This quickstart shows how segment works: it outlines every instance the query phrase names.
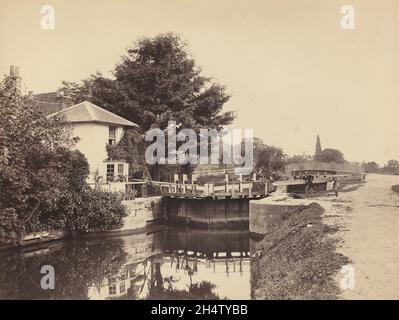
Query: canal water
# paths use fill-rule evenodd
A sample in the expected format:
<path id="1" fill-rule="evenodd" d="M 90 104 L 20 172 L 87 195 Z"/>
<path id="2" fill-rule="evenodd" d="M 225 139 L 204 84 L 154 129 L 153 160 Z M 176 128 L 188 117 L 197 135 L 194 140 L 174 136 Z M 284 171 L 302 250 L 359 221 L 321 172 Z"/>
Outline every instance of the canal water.
<path id="1" fill-rule="evenodd" d="M 250 271 L 250 239 L 248 230 L 237 229 L 209 230 L 159 226 L 156 231 L 137 234 L 118 236 L 84 237 L 79 239 L 54 242 L 41 247 L 0 253 L 0 299 L 226 299 L 251 299 Z M 53 266 L 55 271 L 55 289 L 43 290 L 40 285 L 43 276 L 40 272 L 43 265 Z"/>

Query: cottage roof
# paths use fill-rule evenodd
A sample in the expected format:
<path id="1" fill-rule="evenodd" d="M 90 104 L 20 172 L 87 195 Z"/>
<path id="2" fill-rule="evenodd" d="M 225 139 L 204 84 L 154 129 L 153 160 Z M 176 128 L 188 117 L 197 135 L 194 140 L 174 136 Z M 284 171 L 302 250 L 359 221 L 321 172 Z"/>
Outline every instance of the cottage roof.
<path id="1" fill-rule="evenodd" d="M 82 123 L 93 122 L 111 124 L 125 126 L 138 127 L 138 125 L 117 115 L 110 112 L 97 106 L 90 102 L 85 101 L 62 110 L 52 114 L 48 117 L 59 116 L 64 122 L 71 123 L 77 123 L 84 122 Z"/>
<path id="2" fill-rule="evenodd" d="M 46 93 L 32 94 L 32 96 L 28 95 L 28 97 L 35 106 L 39 110 L 46 116 L 50 115 L 54 113 L 62 110 L 67 107 L 72 105 L 72 99 L 65 97 L 61 95 L 57 92 L 48 92 Z"/>

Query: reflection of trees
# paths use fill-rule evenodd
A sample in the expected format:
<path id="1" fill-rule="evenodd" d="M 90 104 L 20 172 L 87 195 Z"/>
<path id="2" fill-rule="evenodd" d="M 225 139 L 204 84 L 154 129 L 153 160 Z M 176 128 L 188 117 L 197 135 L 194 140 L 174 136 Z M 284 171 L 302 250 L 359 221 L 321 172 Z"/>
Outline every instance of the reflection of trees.
<path id="1" fill-rule="evenodd" d="M 211 262 L 215 272 L 215 261 L 226 261 L 226 273 L 230 272 L 228 263 L 236 259 L 246 259 L 249 246 L 247 231 L 212 232 L 212 236 L 201 230 L 185 232 L 169 232 L 169 237 L 165 240 L 165 233 L 160 233 L 151 238 L 151 248 L 145 242 L 140 246 L 143 237 L 134 238 L 107 238 L 103 240 L 85 239 L 47 244 L 46 249 L 33 251 L 29 253 L 16 253 L 0 257 L 0 299 L 87 299 L 89 293 L 91 298 L 124 299 L 137 299 L 145 297 L 152 299 L 218 299 L 217 294 L 213 293 L 215 286 L 207 281 L 192 282 L 198 269 L 197 263 L 207 262 L 207 272 L 211 272 Z M 41 277 L 40 270 L 43 265 L 52 265 L 55 270 L 55 290 L 43 290 L 40 286 Z M 172 266 L 181 271 L 165 275 L 162 265 L 166 261 L 172 265 L 167 269 L 172 271 Z M 239 257 L 233 258 L 231 252 L 243 252 Z M 184 283 L 178 272 L 185 272 Z M 199 274 L 201 280 L 209 280 L 203 277 L 202 270 Z M 116 285 L 116 294 L 110 291 Z M 220 252 L 225 253 L 221 257 L 217 256 Z M 124 290 L 120 290 L 122 283 Z M 176 287 L 184 289 L 178 291 Z"/>
<path id="2" fill-rule="evenodd" d="M 40 255 L 26 257 L 21 253 L 17 253 L 4 259 L 0 259 L 0 298 L 9 299 L 87 299 L 88 287 L 92 285 L 101 283 L 106 276 L 115 274 L 119 271 L 126 259 L 126 254 L 123 248 L 123 240 L 100 240 L 96 241 L 90 240 L 88 241 L 72 241 L 61 247 L 56 250 L 51 250 Z M 40 281 L 43 275 L 39 273 L 43 265 L 52 265 L 55 270 L 55 290 L 43 290 L 40 286 Z"/>
<path id="3" fill-rule="evenodd" d="M 220 299 L 219 296 L 212 292 L 212 291 L 216 286 L 210 282 L 206 281 L 202 281 L 202 282 L 192 284 L 189 290 L 189 293 L 193 296 L 198 298 L 199 299 L 209 299 L 211 300 L 216 299 Z"/>
<path id="4" fill-rule="evenodd" d="M 154 300 L 174 300 L 181 299 L 192 300 L 196 299 L 207 300 L 219 300 L 220 298 L 218 295 L 212 292 L 216 286 L 210 282 L 206 281 L 202 281 L 197 283 L 191 284 L 187 290 L 182 290 L 163 288 L 156 287 L 149 291 L 147 299 Z"/>
<path id="5" fill-rule="evenodd" d="M 212 292 L 216 286 L 210 282 L 206 281 L 202 281 L 197 283 L 192 283 L 192 277 L 193 271 L 188 265 L 186 268 L 190 277 L 190 283 L 188 286 L 188 290 L 182 290 L 174 289 L 171 285 L 171 280 L 167 278 L 163 279 L 161 272 L 161 263 L 153 263 L 151 267 L 152 268 L 151 272 L 152 276 L 149 285 L 149 291 L 147 299 L 154 300 L 163 299 L 167 300 L 186 299 L 193 299 L 216 300 L 221 299 L 218 295 Z"/>

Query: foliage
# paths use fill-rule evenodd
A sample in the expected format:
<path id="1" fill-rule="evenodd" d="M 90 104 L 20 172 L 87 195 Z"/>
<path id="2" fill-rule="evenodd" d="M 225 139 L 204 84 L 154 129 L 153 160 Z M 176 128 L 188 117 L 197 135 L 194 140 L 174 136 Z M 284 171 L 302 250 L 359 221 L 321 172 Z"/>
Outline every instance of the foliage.
<path id="1" fill-rule="evenodd" d="M 230 97 L 226 92 L 225 87 L 208 77 L 203 76 L 200 69 L 188 52 L 186 45 L 178 35 L 171 33 L 167 33 L 152 37 L 143 38 L 137 41 L 129 48 L 119 64 L 115 67 L 113 80 L 98 73 L 83 81 L 79 84 L 65 81 L 59 90 L 76 102 L 88 100 L 116 114 L 139 124 L 144 131 L 154 127 L 164 129 L 168 126 L 168 121 L 175 121 L 183 128 L 191 128 L 197 131 L 201 128 L 220 130 L 224 126 L 230 124 L 235 116 L 233 112 L 222 112 L 223 107 Z M 136 152 L 135 143 L 140 150 L 145 146 L 142 137 L 129 133 L 127 138 L 122 141 L 119 146 L 109 147 L 109 157 L 120 157 L 132 165 L 132 171 L 136 164 L 145 164 L 143 157 L 144 152 Z M 159 171 L 164 171 L 170 181 L 172 167 L 162 168 L 142 166 L 148 177 L 164 175 Z M 183 171 L 189 171 L 188 165 Z"/>
<path id="2" fill-rule="evenodd" d="M 109 160 L 122 160 L 126 161 L 129 165 L 129 179 L 135 178 L 134 174 L 137 170 L 141 171 L 144 170 L 148 176 L 146 163 L 144 155 L 145 155 L 145 144 L 143 140 L 143 135 L 135 129 L 128 129 L 124 131 L 124 134 L 120 141 L 115 145 L 107 145 L 107 151 Z"/>
<path id="3" fill-rule="evenodd" d="M 114 70 L 115 79 L 110 79 L 99 74 L 93 75 L 88 79 L 83 80 L 81 85 L 65 81 L 63 86 L 60 90 L 77 102 L 88 100 L 140 125 L 142 129 L 146 130 L 152 127 L 166 128 L 168 121 L 173 120 L 181 124 L 185 128 L 220 128 L 231 123 L 235 115 L 231 112 L 222 112 L 223 105 L 230 99 L 223 86 L 202 75 L 193 58 L 188 54 L 186 45 L 177 34 L 167 33 L 152 38 L 148 37 L 136 41 Z"/>
<path id="4" fill-rule="evenodd" d="M 143 143 L 143 139 L 142 135 L 134 129 L 128 129 L 124 131 L 124 134 L 118 144 L 114 145 L 107 145 L 108 156 L 110 160 L 117 160 L 124 159 L 130 164 L 134 166 L 138 166 L 142 165 L 145 161 L 144 157 L 145 147 Z M 143 155 L 143 158 L 138 158 L 137 155 Z"/>
<path id="5" fill-rule="evenodd" d="M 78 151 L 72 151 L 63 149 L 53 155 L 60 158 L 59 171 L 63 178 L 63 190 L 58 200 L 54 206 L 43 208 L 40 220 L 41 223 L 48 228 L 70 231 L 106 230 L 121 224 L 121 220 L 126 214 L 126 208 L 121 204 L 122 196 L 119 194 L 102 191 L 99 189 L 93 189 L 87 185 L 86 180 L 89 173 L 89 166 L 83 154 Z"/>
<path id="6" fill-rule="evenodd" d="M 335 230 L 323 223 L 321 215 L 324 209 L 319 205 L 314 203 L 307 206 L 302 206 L 288 210 L 278 219 L 268 225 L 268 231 L 265 237 L 255 248 L 260 252 L 260 260 L 251 262 L 252 284 L 256 299 L 334 299 L 339 292 L 339 290 L 333 277 L 343 264 L 348 263 L 348 259 L 334 250 L 336 245 L 333 239 L 327 236 Z"/>
<path id="7" fill-rule="evenodd" d="M 286 161 L 287 164 L 302 164 L 307 162 L 311 160 L 311 159 L 307 158 L 309 157 L 298 155 L 294 155 L 292 156 L 287 158 Z"/>
<path id="8" fill-rule="evenodd" d="M 39 226 L 40 206 L 54 206 L 63 188 L 64 178 L 59 169 L 63 161 L 62 157 L 55 156 L 57 150 L 66 148 L 71 142 L 68 138 L 68 134 L 58 125 L 57 119 L 47 119 L 26 99 L 20 95 L 16 88 L 6 81 L 2 81 L 0 85 L 0 185 L 1 189 L 0 200 L 0 239 L 6 239 L 14 241 L 21 238 L 25 231 L 36 230 Z"/>
<path id="9" fill-rule="evenodd" d="M 121 239 L 87 240 L 82 239 L 78 241 L 71 241 L 63 243 L 55 248 L 50 248 L 47 250 L 40 250 L 35 254 L 26 255 L 19 252 L 9 256 L 5 259 L 0 259 L 0 299 L 88 299 L 89 287 L 103 283 L 104 279 L 109 276 L 116 275 L 120 271 L 127 259 L 127 254 L 124 248 L 124 241 Z M 50 265 L 54 267 L 55 271 L 55 290 L 43 290 L 40 286 L 40 281 L 43 276 L 40 272 L 42 265 Z"/>
<path id="10" fill-rule="evenodd" d="M 72 232 L 87 231 L 96 231 L 112 229 L 121 225 L 123 217 L 127 215 L 125 206 L 121 202 L 123 198 L 121 194 L 103 191 L 99 189 L 93 189 L 87 186 L 78 192 L 74 191 L 64 194 L 58 202 L 58 207 L 52 211 L 48 218 L 48 225 L 56 229 L 60 229 Z"/>
<path id="11" fill-rule="evenodd" d="M 384 173 L 395 174 L 399 174 L 399 161 L 392 159 L 393 160 L 389 160 L 385 166 L 382 169 Z"/>
<path id="12" fill-rule="evenodd" d="M 266 179 L 267 178 L 271 177 L 275 179 L 279 178 L 284 168 L 285 164 L 285 155 L 282 149 L 272 146 L 264 144 L 262 140 L 258 138 L 254 138 L 253 153 L 254 151 L 254 169 L 257 171 L 262 170 L 262 173 Z"/>
<path id="13" fill-rule="evenodd" d="M 224 182 L 226 177 L 226 174 L 224 173 L 219 173 L 217 174 L 208 174 L 210 175 L 204 174 L 200 174 L 197 178 L 197 183 L 200 185 L 209 184 L 207 183 L 219 184 Z M 229 178 L 229 181 L 231 181 L 231 179 L 234 179 L 234 173 L 232 174 L 228 174 Z"/>
<path id="14" fill-rule="evenodd" d="M 342 164 L 346 162 L 343 155 L 339 150 L 330 148 L 328 148 L 323 150 L 315 156 L 315 160 L 317 161 L 329 163 L 333 162 L 335 163 Z"/>
<path id="15" fill-rule="evenodd" d="M 363 163 L 365 170 L 366 173 L 390 174 L 399 175 L 399 161 L 392 159 L 391 158 L 383 167 L 379 167 L 378 163 L 374 161 L 365 163 Z"/>
<path id="16" fill-rule="evenodd" d="M 216 286 L 208 281 L 201 281 L 193 284 L 189 286 L 188 290 L 166 289 L 163 286 L 152 289 L 148 294 L 147 299 L 152 300 L 212 300 L 219 300 L 221 299 L 217 294 L 213 292 Z"/>
<path id="17" fill-rule="evenodd" d="M 378 172 L 379 168 L 379 166 L 376 162 L 372 161 L 373 162 L 369 162 L 365 163 L 364 168 L 365 166 L 365 172 L 367 173 L 371 173 Z"/>

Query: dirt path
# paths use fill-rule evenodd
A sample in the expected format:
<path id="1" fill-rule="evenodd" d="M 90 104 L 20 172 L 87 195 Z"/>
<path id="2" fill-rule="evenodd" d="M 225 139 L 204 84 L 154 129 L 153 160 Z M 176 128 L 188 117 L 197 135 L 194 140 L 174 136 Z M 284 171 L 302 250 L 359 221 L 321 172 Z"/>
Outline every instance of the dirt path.
<path id="1" fill-rule="evenodd" d="M 340 194 L 338 198 L 329 197 L 324 199 L 329 204 L 325 214 L 326 223 L 340 227 L 336 236 L 343 241 L 337 250 L 350 258 L 355 272 L 355 288 L 344 290 L 341 295 L 341 299 L 399 299 L 399 195 L 391 190 L 391 186 L 399 183 L 399 176 L 373 175 L 368 175 L 366 184 L 356 190 Z"/>

